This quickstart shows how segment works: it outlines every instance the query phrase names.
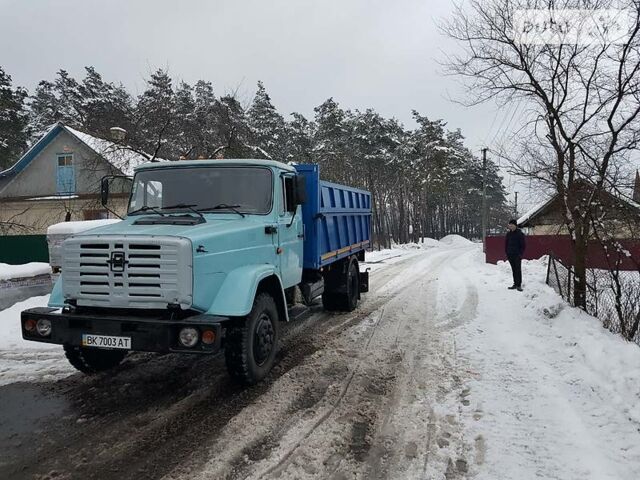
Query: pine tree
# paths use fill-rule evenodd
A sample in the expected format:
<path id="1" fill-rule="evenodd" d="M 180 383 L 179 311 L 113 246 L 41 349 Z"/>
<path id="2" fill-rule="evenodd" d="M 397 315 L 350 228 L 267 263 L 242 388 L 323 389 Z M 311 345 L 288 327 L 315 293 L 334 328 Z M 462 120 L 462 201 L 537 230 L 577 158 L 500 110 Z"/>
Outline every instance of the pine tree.
<path id="1" fill-rule="evenodd" d="M 333 98 L 330 98 L 314 109 L 316 129 L 313 141 L 313 161 L 318 163 L 333 181 L 345 181 L 349 176 L 349 170 L 350 166 L 347 159 L 347 151 L 348 133 L 346 123 L 347 113 L 340 108 Z"/>
<path id="2" fill-rule="evenodd" d="M 31 128 L 33 136 L 32 141 L 40 138 L 51 125 L 61 120 L 62 116 L 60 109 L 60 102 L 55 93 L 55 87 L 53 83 L 48 81 L 42 80 L 38 85 L 34 94 L 30 99 L 29 112 Z"/>
<path id="3" fill-rule="evenodd" d="M 128 131 L 132 128 L 133 102 L 127 91 L 120 85 L 105 82 L 94 67 L 85 67 L 86 75 L 79 87 L 82 98 L 82 107 L 84 111 L 84 121 L 81 129 L 87 132 L 105 138 L 110 135 L 110 128 L 115 127 L 123 128 Z"/>
<path id="4" fill-rule="evenodd" d="M 262 82 L 258 81 L 256 94 L 250 107 L 247 113 L 252 140 L 259 153 L 262 156 L 273 159 L 284 160 L 286 148 L 285 141 L 285 123 L 283 118 L 277 111 L 271 102 L 270 97 L 266 91 Z"/>
<path id="5" fill-rule="evenodd" d="M 0 170 L 7 168 L 17 161 L 20 156 L 26 148 L 29 135 L 27 109 L 26 111 L 25 100 L 27 96 L 27 92 L 23 89 L 19 87 L 13 89 L 11 76 L 5 73 L 0 66 Z"/>
<path id="6" fill-rule="evenodd" d="M 215 111 L 216 127 L 220 140 L 221 146 L 224 150 L 219 152 L 226 158 L 250 158 L 256 156 L 256 152 L 251 143 L 251 132 L 246 114 L 239 101 L 232 95 L 225 95 L 216 102 Z"/>
<path id="7" fill-rule="evenodd" d="M 306 119 L 301 113 L 293 112 L 291 120 L 285 123 L 284 130 L 284 138 L 283 142 L 284 148 L 283 159 L 288 162 L 301 163 L 312 163 L 312 145 L 315 129 L 315 124 Z"/>
<path id="8" fill-rule="evenodd" d="M 158 69 L 147 81 L 147 88 L 139 98 L 136 110 L 136 122 L 137 126 L 132 139 L 136 143 L 136 147 L 149 153 L 153 159 L 160 158 L 177 159 L 179 152 L 177 146 L 171 143 L 174 134 L 175 120 L 175 96 L 172 86 L 172 81 L 166 70 Z"/>
<path id="9" fill-rule="evenodd" d="M 196 154 L 198 157 L 211 158 L 215 156 L 222 144 L 222 140 L 217 126 L 219 122 L 216 117 L 217 107 L 217 102 L 211 82 L 200 80 L 194 85 L 194 108 L 195 120 L 199 127 L 198 132 L 199 136 Z"/>
<path id="10" fill-rule="evenodd" d="M 197 158 L 201 136 L 200 131 L 200 125 L 197 120 L 195 100 L 193 94 L 193 88 L 185 82 L 181 82 L 175 94 L 175 138 L 176 146 L 180 158 Z"/>

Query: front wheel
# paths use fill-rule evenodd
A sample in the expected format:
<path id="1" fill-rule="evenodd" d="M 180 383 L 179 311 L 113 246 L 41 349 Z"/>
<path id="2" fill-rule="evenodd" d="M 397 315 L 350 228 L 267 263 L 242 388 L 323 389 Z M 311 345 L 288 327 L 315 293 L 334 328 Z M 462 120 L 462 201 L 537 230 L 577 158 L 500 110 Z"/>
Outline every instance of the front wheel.
<path id="1" fill-rule="evenodd" d="M 112 350 L 94 349 L 75 346 L 64 345 L 65 354 L 69 362 L 78 370 L 86 374 L 94 374 L 114 368 L 119 365 L 126 356 L 128 352 L 125 350 Z"/>
<path id="2" fill-rule="evenodd" d="M 233 379 L 245 385 L 252 385 L 265 378 L 274 365 L 278 344 L 278 333 L 279 321 L 278 312 L 275 302 L 271 296 L 264 292 L 256 296 L 251 312 L 246 317 L 234 321 L 226 328 L 225 347 L 225 356 L 228 372 Z"/>

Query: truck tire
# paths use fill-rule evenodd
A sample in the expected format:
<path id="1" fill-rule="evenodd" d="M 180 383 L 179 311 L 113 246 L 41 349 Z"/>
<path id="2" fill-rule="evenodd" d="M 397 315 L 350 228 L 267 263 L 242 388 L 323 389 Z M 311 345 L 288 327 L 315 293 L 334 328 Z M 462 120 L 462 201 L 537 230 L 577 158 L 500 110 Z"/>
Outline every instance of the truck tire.
<path id="1" fill-rule="evenodd" d="M 244 385 L 252 385 L 264 379 L 273 367 L 278 348 L 279 315 L 277 307 L 273 298 L 268 293 L 261 293 L 256 296 L 251 312 L 245 317 L 231 322 L 226 330 L 225 345 L 225 358 L 228 371 L 233 379 Z"/>
<path id="2" fill-rule="evenodd" d="M 128 352 L 125 350 L 112 350 L 92 349 L 74 346 L 64 345 L 64 349 L 66 357 L 72 366 L 78 370 L 86 374 L 93 374 L 108 370 L 119 365 L 126 356 Z"/>
<path id="3" fill-rule="evenodd" d="M 337 291 L 325 291 L 322 296 L 323 306 L 327 311 L 342 311 L 351 312 L 356 308 L 360 297 L 359 286 L 359 272 L 357 260 L 352 259 L 347 267 L 346 272 L 336 271 L 325 281 L 325 285 L 329 284 L 335 287 Z"/>

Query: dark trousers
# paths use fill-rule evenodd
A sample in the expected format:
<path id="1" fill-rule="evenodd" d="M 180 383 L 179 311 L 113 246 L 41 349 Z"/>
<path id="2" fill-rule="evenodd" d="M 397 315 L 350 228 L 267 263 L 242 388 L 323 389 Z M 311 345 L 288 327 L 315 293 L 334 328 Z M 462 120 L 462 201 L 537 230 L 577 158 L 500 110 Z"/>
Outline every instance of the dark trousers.
<path id="1" fill-rule="evenodd" d="M 522 283 L 522 277 L 521 260 L 522 262 L 521 256 L 509 256 L 508 259 L 512 269 L 514 285 L 517 287 L 521 287 Z"/>

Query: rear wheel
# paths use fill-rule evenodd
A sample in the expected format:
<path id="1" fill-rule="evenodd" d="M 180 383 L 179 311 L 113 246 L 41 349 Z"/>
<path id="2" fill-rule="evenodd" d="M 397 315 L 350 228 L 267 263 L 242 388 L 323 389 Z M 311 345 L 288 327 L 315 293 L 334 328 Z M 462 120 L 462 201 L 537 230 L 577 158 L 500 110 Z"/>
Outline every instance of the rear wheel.
<path id="1" fill-rule="evenodd" d="M 274 365 L 278 344 L 278 333 L 279 321 L 278 312 L 275 302 L 271 296 L 265 293 L 257 295 L 250 313 L 245 317 L 235 321 L 227 327 L 225 341 L 225 356 L 227 368 L 230 376 L 240 383 L 247 385 L 252 385 L 265 378 Z"/>
<path id="2" fill-rule="evenodd" d="M 128 352 L 124 350 L 114 350 L 92 349 L 81 347 L 64 345 L 65 354 L 69 362 L 78 370 L 86 374 L 94 374 L 111 369 L 119 365 L 126 356 Z"/>
<path id="3" fill-rule="evenodd" d="M 322 297 L 324 309 L 331 311 L 353 311 L 357 306 L 358 301 L 360 297 L 359 284 L 359 270 L 357 261 L 352 259 L 344 271 L 340 269 L 330 273 L 325 280 L 325 292 Z"/>

